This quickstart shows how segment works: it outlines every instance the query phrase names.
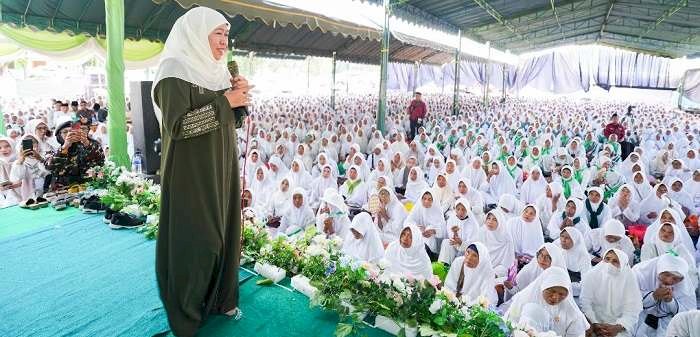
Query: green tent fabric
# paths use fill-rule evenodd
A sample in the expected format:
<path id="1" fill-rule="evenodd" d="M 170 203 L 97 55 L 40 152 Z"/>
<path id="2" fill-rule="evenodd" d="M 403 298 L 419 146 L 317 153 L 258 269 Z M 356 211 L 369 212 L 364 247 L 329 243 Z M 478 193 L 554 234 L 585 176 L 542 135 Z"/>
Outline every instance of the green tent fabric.
<path id="1" fill-rule="evenodd" d="M 21 49 L 28 49 L 47 56 L 51 56 L 71 54 L 77 54 L 91 48 L 100 48 L 99 50 L 95 49 L 94 53 L 103 54 L 107 51 L 107 40 L 102 37 L 93 38 L 86 35 L 71 35 L 67 33 L 57 33 L 46 31 L 35 31 L 28 28 L 17 28 L 6 24 L 0 26 L 0 34 L 8 38 L 11 43 L 0 43 L 0 56 L 8 55 L 15 53 Z M 132 62 L 141 62 L 153 59 L 158 57 L 164 48 L 164 44 L 160 42 L 155 42 L 147 40 L 124 40 L 123 55 L 125 61 Z M 91 44 L 94 39 L 95 44 Z"/>
<path id="2" fill-rule="evenodd" d="M 6 128 L 4 120 L 3 112 L 3 108 L 1 104 L 0 106 L 0 136 L 6 136 Z"/>
<path id="3" fill-rule="evenodd" d="M 54 52 L 65 51 L 79 47 L 84 44 L 89 40 L 89 36 L 83 35 L 70 35 L 66 33 L 53 33 L 46 31 L 33 31 L 27 28 L 14 28 L 8 25 L 0 25 L 0 33 L 15 42 L 20 46 L 42 51 Z"/>

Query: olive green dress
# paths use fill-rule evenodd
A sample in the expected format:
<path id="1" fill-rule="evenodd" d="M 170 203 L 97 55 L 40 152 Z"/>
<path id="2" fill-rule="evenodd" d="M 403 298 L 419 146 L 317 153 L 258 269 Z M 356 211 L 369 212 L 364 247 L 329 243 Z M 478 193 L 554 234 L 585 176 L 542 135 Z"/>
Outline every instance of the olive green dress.
<path id="1" fill-rule="evenodd" d="M 161 209 L 159 231 L 156 249 L 156 271 L 160 295 L 165 307 L 172 332 L 177 336 L 193 336 L 209 315 L 228 312 L 238 306 L 238 278 L 240 251 L 241 222 L 240 215 L 240 187 L 236 138 L 236 127 L 241 125 L 243 117 L 235 115 L 222 91 L 211 91 L 177 78 L 165 78 L 158 83 L 154 91 L 154 99 L 162 111 Z"/>

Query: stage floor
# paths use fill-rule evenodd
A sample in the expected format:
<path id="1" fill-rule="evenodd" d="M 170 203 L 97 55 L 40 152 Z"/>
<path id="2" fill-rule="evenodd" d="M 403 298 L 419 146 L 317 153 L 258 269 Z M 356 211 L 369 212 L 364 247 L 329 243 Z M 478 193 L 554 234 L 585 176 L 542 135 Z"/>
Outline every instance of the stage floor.
<path id="1" fill-rule="evenodd" d="M 85 215 L 74 209 L 57 212 L 49 208 L 33 211 L 14 207 L 0 210 L 0 325 L 0 337 L 41 336 L 150 336 L 168 330 L 167 320 L 158 296 L 154 271 L 155 241 L 146 240 L 142 234 L 127 230 L 111 230 L 102 221 L 102 215 Z M 303 295 L 288 288 L 289 280 L 281 281 L 282 286 L 259 286 L 255 284 L 257 276 L 242 285 L 240 290 L 243 319 L 236 321 L 223 317 L 213 317 L 201 331 L 199 336 L 333 336 L 339 316 L 331 312 L 309 307 L 309 300 Z M 367 327 L 363 333 L 369 336 L 390 336 L 384 332 Z M 248 273 L 241 271 L 242 278 Z"/>

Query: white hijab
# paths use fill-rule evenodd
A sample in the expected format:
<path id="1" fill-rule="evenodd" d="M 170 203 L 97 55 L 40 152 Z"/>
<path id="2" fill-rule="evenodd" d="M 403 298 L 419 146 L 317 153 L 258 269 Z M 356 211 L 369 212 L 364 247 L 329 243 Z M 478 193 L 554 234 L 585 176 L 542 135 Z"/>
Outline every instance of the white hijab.
<path id="1" fill-rule="evenodd" d="M 362 212 L 354 217 L 351 223 L 350 228 L 344 240 L 342 251 L 349 256 L 359 261 L 378 262 L 384 255 L 384 247 L 371 217 L 368 213 Z M 351 230 L 354 230 L 363 236 L 360 240 L 356 239 Z"/>
<path id="2" fill-rule="evenodd" d="M 423 226 L 427 229 L 436 229 L 436 237 L 442 237 L 442 235 L 445 231 L 446 223 L 444 215 L 440 205 L 439 199 L 435 198 L 434 193 L 428 189 L 426 189 L 421 193 L 420 193 L 406 221 L 407 223 L 415 225 L 419 227 Z M 422 198 L 425 194 L 429 194 L 434 198 L 430 208 L 423 207 Z"/>
<path id="3" fill-rule="evenodd" d="M 492 265 L 495 269 L 500 266 L 506 269 L 510 268 L 515 263 L 515 250 L 513 240 L 506 227 L 506 218 L 500 210 L 492 210 L 486 215 L 490 214 L 494 216 L 497 222 L 497 228 L 493 230 L 488 229 L 485 225 L 481 227 L 479 232 L 478 241 L 482 242 L 488 248 L 491 259 Z"/>
<path id="4" fill-rule="evenodd" d="M 483 295 L 490 299 L 498 299 L 495 290 L 495 273 L 491 264 L 491 259 L 487 247 L 479 241 L 472 243 L 476 248 L 479 258 L 478 265 L 474 268 L 467 267 L 464 262 L 465 256 L 460 256 L 454 260 L 445 279 L 445 288 L 451 291 L 465 296 L 469 299 L 474 300 Z M 462 289 L 458 289 L 460 274 L 463 273 Z"/>
<path id="5" fill-rule="evenodd" d="M 554 265 L 542 273 L 541 277 L 531 283 L 522 291 L 515 295 L 512 304 L 505 315 L 508 320 L 515 321 L 519 321 L 524 305 L 528 303 L 535 303 L 544 308 L 551 320 L 549 326 L 558 336 L 582 336 L 589 327 L 583 314 L 578 308 L 573 299 L 570 280 L 566 269 Z M 550 305 L 544 300 L 543 291 L 553 287 L 565 287 L 568 291 L 568 296 L 558 304 L 554 305 Z"/>
<path id="6" fill-rule="evenodd" d="M 522 209 L 520 216 L 511 218 L 508 223 L 508 227 L 514 243 L 516 253 L 521 254 L 526 254 L 532 257 L 534 257 L 539 247 L 544 244 L 544 237 L 537 208 L 535 205 L 529 204 Z M 535 213 L 534 219 L 528 223 L 523 217 L 523 214 L 527 208 L 532 208 Z"/>
<path id="7" fill-rule="evenodd" d="M 161 55 L 160 64 L 154 79 L 152 89 L 152 97 L 156 97 L 153 92 L 160 81 L 166 78 L 178 78 L 209 90 L 214 91 L 230 88 L 230 74 L 226 66 L 226 58 L 217 60 L 213 57 L 209 43 L 208 36 L 215 28 L 223 24 L 230 25 L 224 16 L 211 8 L 203 7 L 195 7 L 176 20 L 170 32 Z M 162 126 L 162 112 L 154 101 L 154 111 L 158 121 Z"/>
<path id="8" fill-rule="evenodd" d="M 629 265 L 629 259 L 626 253 L 617 249 L 607 249 L 603 255 L 603 259 L 611 251 L 617 255 L 620 264 L 619 268 L 603 260 L 583 276 L 580 296 L 582 309 L 588 319 L 593 323 L 621 324 L 631 336 L 633 329 L 638 320 L 639 314 L 642 310 L 641 296 L 635 275 Z"/>
<path id="9" fill-rule="evenodd" d="M 490 190 L 492 196 L 498 196 L 506 194 L 517 196 L 517 190 L 516 185 L 514 179 L 510 175 L 504 165 L 498 161 L 495 161 L 491 164 L 496 164 L 499 168 L 499 172 L 496 176 L 491 176 L 489 180 Z"/>
<path id="10" fill-rule="evenodd" d="M 540 267 L 536 256 L 533 256 L 532 260 L 526 265 L 522 269 L 516 276 L 516 282 L 518 286 L 522 287 L 530 284 L 538 278 L 545 270 Z M 551 258 L 551 263 L 549 269 L 553 267 L 560 267 L 566 270 L 567 268 L 565 259 L 561 248 L 553 243 L 544 243 L 536 252 L 545 249 Z"/>
<path id="11" fill-rule="evenodd" d="M 542 175 L 540 168 L 536 166 L 530 169 L 530 174 L 526 180 L 521 187 L 520 192 L 520 200 L 525 203 L 535 203 L 539 197 L 545 194 L 547 183 Z M 540 173 L 539 179 L 535 180 L 532 177 L 532 173 L 536 171 Z"/>
<path id="12" fill-rule="evenodd" d="M 405 197 L 409 200 L 415 203 L 418 202 L 421 196 L 422 195 L 418 195 L 427 188 L 430 188 L 428 184 L 425 180 L 424 175 L 422 169 L 417 166 L 410 169 L 416 172 L 417 177 L 415 181 L 411 180 L 410 175 L 407 181 L 406 186 Z"/>
<path id="13" fill-rule="evenodd" d="M 424 242 L 419 228 L 414 225 L 409 224 L 404 226 L 401 232 L 407 229 L 411 231 L 412 241 L 411 247 L 405 249 L 400 243 L 400 238 L 390 243 L 385 252 L 385 257 L 391 264 L 388 270 L 401 275 L 406 276 L 410 275 L 414 277 L 427 279 L 432 276 L 432 267 L 429 256 L 425 250 Z"/>
<path id="14" fill-rule="evenodd" d="M 565 227 L 562 231 L 566 231 L 573 241 L 573 245 L 569 250 L 562 248 L 560 239 L 557 239 L 554 243 L 560 247 L 566 262 L 567 269 L 573 272 L 581 272 L 582 274 L 590 269 L 591 265 L 591 258 L 586 247 L 583 235 L 579 230 L 574 227 Z"/>

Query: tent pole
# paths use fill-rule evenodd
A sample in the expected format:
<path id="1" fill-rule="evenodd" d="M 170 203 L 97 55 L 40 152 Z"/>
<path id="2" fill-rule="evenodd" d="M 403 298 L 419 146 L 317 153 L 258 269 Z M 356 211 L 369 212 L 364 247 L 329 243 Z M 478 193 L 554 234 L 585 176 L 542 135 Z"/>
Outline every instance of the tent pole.
<path id="1" fill-rule="evenodd" d="M 331 101 L 330 99 L 332 109 L 335 110 L 336 90 L 336 66 L 337 62 L 336 55 L 337 57 L 335 50 L 332 55 L 332 73 L 331 94 Z"/>
<path id="2" fill-rule="evenodd" d="M 486 62 L 484 66 L 484 67 L 485 84 L 483 90 L 484 110 L 487 111 L 489 106 L 488 101 L 488 91 L 490 76 L 490 62 L 491 50 L 490 41 L 486 43 L 488 50 L 488 54 Z"/>
<path id="3" fill-rule="evenodd" d="M 106 73 L 107 77 L 107 88 L 109 112 L 108 117 L 108 127 L 110 150 L 109 157 L 117 166 L 130 167 L 130 161 L 127 150 L 125 104 L 124 81 L 124 71 L 125 69 L 123 55 L 124 37 L 124 23 L 125 19 L 124 6 L 124 0 L 105 0 L 105 14 L 107 41 Z"/>
<path id="4" fill-rule="evenodd" d="M 461 52 L 461 42 L 462 34 L 461 29 L 458 32 L 458 48 L 455 53 L 454 83 L 453 98 L 453 108 L 452 115 L 458 115 L 460 111 L 459 103 L 460 81 L 460 74 Z"/>
<path id="5" fill-rule="evenodd" d="M 388 70 L 389 48 L 389 42 L 390 34 L 389 30 L 390 0 L 383 0 L 384 12 L 384 21 L 383 34 L 381 44 L 380 88 L 379 95 L 379 104 L 376 119 L 377 117 L 376 124 L 378 130 L 383 133 L 385 132 L 385 120 L 387 105 L 387 84 Z"/>

